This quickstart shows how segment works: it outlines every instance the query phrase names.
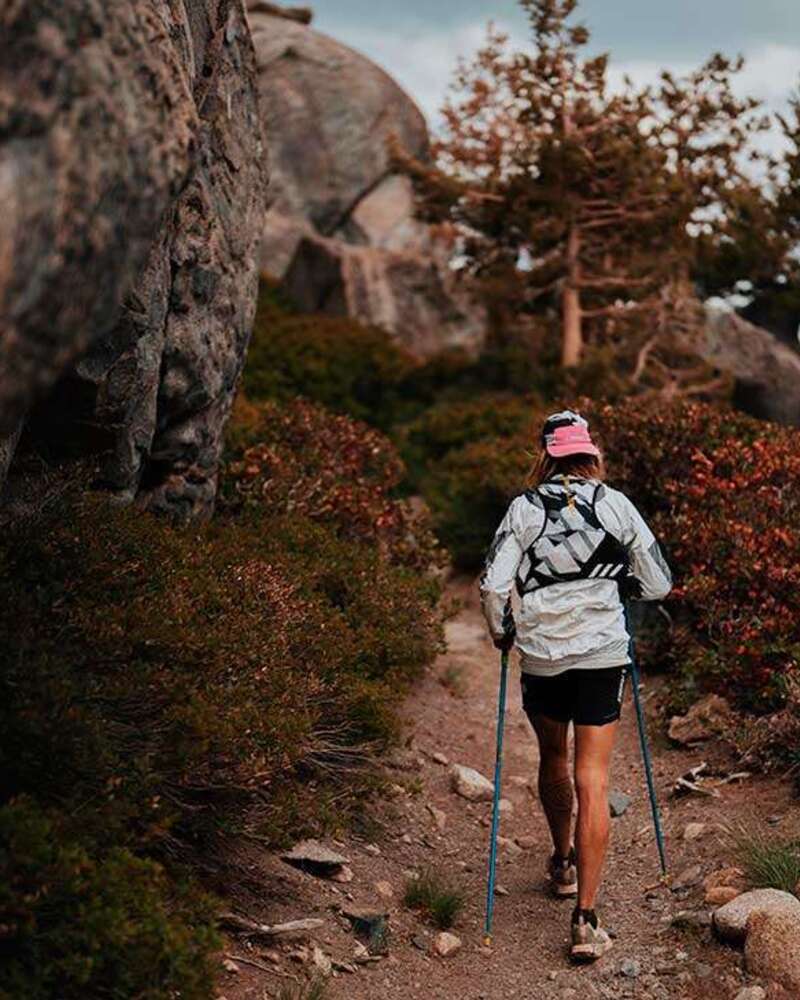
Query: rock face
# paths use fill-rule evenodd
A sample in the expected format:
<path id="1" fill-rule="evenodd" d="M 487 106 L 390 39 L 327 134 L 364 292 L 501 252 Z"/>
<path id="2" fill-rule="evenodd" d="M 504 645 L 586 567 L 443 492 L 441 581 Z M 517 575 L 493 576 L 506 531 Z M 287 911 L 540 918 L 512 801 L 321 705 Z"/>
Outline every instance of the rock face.
<path id="1" fill-rule="evenodd" d="M 35 419 L 40 428 L 75 420 L 92 429 L 81 436 L 102 454 L 102 479 L 123 498 L 183 516 L 206 515 L 213 503 L 222 431 L 244 356 L 255 303 L 258 245 L 265 184 L 264 155 L 252 46 L 241 0 L 140 0 L 122 5 L 93 0 L 34 0 L 10 6 L 1 14 L 0 65 L 0 314 L 0 434 L 8 443 L 31 405 L 60 379 L 58 390 Z"/>
<path id="2" fill-rule="evenodd" d="M 734 402 L 741 409 L 757 417 L 800 427 L 800 352 L 784 343 L 767 331 L 726 310 L 707 307 L 704 338 L 699 347 L 699 352 L 707 362 L 733 374 L 736 379 Z"/>
<path id="3" fill-rule="evenodd" d="M 430 158 L 428 131 L 422 113 L 393 80 L 368 59 L 300 22 L 291 11 L 280 12 L 259 0 L 250 0 L 249 14 L 257 56 L 265 125 L 270 138 L 271 203 L 266 217 L 262 257 L 263 268 L 271 277 L 284 280 L 299 309 L 349 316 L 388 330 L 420 357 L 450 345 L 474 348 L 484 335 L 484 314 L 469 298 L 449 264 L 453 246 L 446 232 L 420 223 L 414 217 L 414 199 L 409 179 L 392 171 L 390 148 L 392 140 L 421 161 Z"/>

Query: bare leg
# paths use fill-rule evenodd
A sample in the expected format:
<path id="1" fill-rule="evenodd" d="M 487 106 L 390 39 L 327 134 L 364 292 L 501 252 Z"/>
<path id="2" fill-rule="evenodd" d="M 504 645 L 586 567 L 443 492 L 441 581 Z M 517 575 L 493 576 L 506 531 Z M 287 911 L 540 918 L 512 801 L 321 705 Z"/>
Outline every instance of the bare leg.
<path id="1" fill-rule="evenodd" d="M 608 844 L 610 824 L 608 798 L 610 760 L 618 727 L 618 721 L 601 726 L 575 726 L 575 780 L 578 802 L 576 838 L 578 878 L 578 908 L 593 910 L 601 878 L 602 868 Z"/>
<path id="2" fill-rule="evenodd" d="M 567 856 L 572 845 L 572 824 L 573 790 L 568 761 L 568 723 L 562 723 L 537 714 L 532 722 L 538 739 L 540 756 L 538 780 L 539 796 L 547 819 L 556 853 L 563 858 Z"/>

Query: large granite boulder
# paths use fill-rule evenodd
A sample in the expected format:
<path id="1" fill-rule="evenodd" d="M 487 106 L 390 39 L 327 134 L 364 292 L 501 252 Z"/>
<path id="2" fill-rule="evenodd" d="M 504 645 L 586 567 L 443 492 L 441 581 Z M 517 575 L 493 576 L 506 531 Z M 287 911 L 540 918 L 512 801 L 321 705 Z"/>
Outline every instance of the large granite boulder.
<path id="1" fill-rule="evenodd" d="M 123 497 L 188 517 L 209 512 L 213 501 L 222 429 L 245 353 L 254 308 L 265 181 L 264 152 L 256 91 L 254 53 L 241 0 L 136 0 L 122 4 L 90 0 L 31 0 L 6 6 L 0 18 L 0 357 L 0 461 L 7 460 L 22 418 L 58 379 L 57 391 L 34 413 L 37 427 L 61 432 L 63 423 L 77 418 L 97 432 L 83 435 L 87 443 L 101 443 L 104 480 Z"/>
<path id="2" fill-rule="evenodd" d="M 705 313 L 705 322 L 698 349 L 704 360 L 733 375 L 735 379 L 734 403 L 741 409 L 757 417 L 800 427 L 800 352 L 762 328 L 751 323 L 729 310 L 707 305 Z"/>
<path id="3" fill-rule="evenodd" d="M 302 11 L 278 8 L 261 0 L 250 0 L 249 13 L 258 63 L 262 107 L 270 141 L 271 200 L 265 221 L 261 266 L 272 277 L 284 281 L 299 309 L 350 316 L 388 330 L 413 352 L 423 357 L 447 346 L 476 347 L 485 332 L 485 317 L 450 266 L 454 246 L 450 234 L 416 220 L 412 182 L 392 169 L 391 143 L 395 142 L 419 161 L 431 159 L 427 124 L 413 101 L 384 71 L 362 55 L 308 27 Z"/>

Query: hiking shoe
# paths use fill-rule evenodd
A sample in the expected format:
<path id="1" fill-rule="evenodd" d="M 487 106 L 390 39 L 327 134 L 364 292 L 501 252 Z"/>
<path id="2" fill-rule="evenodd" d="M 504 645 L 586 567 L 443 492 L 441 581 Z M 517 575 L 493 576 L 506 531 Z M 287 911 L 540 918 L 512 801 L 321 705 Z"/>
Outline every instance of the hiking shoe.
<path id="1" fill-rule="evenodd" d="M 577 882 L 577 874 L 575 850 L 571 848 L 567 857 L 563 858 L 554 853 L 549 860 L 547 873 L 550 881 L 551 892 L 557 897 L 561 898 L 576 895 L 578 887 Z"/>
<path id="2" fill-rule="evenodd" d="M 607 932 L 601 927 L 593 910 L 580 910 L 576 909 L 572 917 L 570 958 L 575 962 L 593 962 L 599 958 L 612 947 L 613 943 Z"/>

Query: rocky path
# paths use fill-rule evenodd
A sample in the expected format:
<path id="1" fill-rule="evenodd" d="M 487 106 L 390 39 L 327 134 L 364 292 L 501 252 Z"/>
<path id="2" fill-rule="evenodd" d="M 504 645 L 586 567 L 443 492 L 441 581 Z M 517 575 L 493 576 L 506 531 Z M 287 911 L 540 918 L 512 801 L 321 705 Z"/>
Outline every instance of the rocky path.
<path id="1" fill-rule="evenodd" d="M 717 943 L 710 933 L 703 878 L 732 862 L 732 848 L 720 828 L 744 818 L 767 817 L 785 834 L 795 821 L 788 789 L 780 782 L 757 777 L 722 787 L 718 797 L 692 796 L 676 800 L 667 797 L 675 778 L 703 759 L 724 763 L 724 749 L 712 746 L 688 751 L 669 749 L 660 738 L 653 741 L 655 774 L 660 795 L 671 873 L 671 886 L 661 885 L 638 746 L 634 712 L 629 692 L 613 767 L 612 789 L 631 798 L 623 815 L 612 820 L 612 839 L 599 911 L 617 937 L 614 949 L 595 966 L 574 968 L 566 960 L 571 902 L 559 902 L 546 895 L 543 871 L 550 845 L 544 821 L 530 786 L 537 764 L 535 743 L 521 708 L 516 672 L 510 682 L 503 792 L 509 804 L 502 817 L 494 937 L 491 952 L 481 947 L 490 802 L 468 802 L 453 791 L 449 766 L 457 762 L 492 776 L 498 657 L 485 635 L 473 585 L 461 584 L 462 611 L 447 625 L 448 649 L 406 705 L 408 735 L 407 746 L 391 759 L 395 796 L 370 810 L 363 838 L 332 845 L 350 860 L 343 884 L 295 871 L 278 859 L 254 855 L 249 864 L 253 879 L 275 887 L 259 918 L 272 922 L 310 916 L 325 922 L 310 940 L 245 951 L 242 943 L 231 943 L 229 952 L 253 958 L 263 969 L 229 958 L 219 994 L 231 1000 L 276 996 L 288 988 L 301 998 L 315 963 L 324 973 L 334 963 L 325 994 L 329 1000 L 399 1000 L 419 996 L 452 1000 L 566 1000 L 586 997 L 685 998 L 735 999 L 752 981 L 743 970 L 740 952 Z M 436 931 L 402 904 L 408 876 L 430 867 L 448 875 L 466 895 L 466 905 L 453 930 L 462 946 L 446 959 L 435 953 Z M 358 946 L 340 909 L 355 906 L 389 914 L 389 955 L 363 964 L 352 961 Z M 779 990 L 763 994 L 757 989 L 744 998 L 789 997 Z"/>

